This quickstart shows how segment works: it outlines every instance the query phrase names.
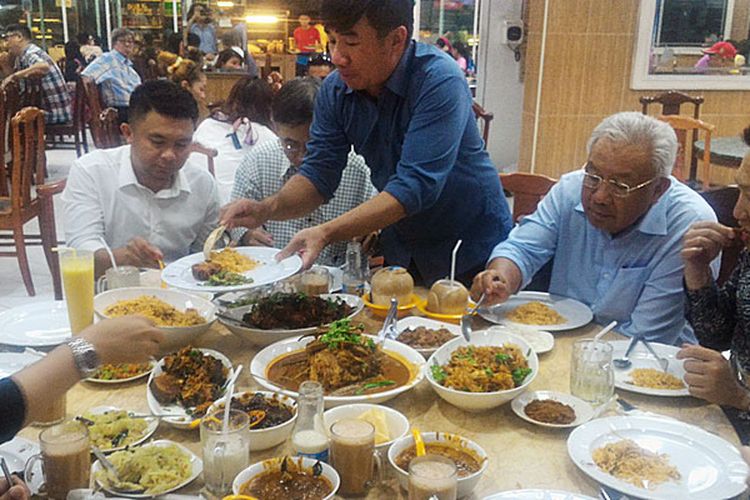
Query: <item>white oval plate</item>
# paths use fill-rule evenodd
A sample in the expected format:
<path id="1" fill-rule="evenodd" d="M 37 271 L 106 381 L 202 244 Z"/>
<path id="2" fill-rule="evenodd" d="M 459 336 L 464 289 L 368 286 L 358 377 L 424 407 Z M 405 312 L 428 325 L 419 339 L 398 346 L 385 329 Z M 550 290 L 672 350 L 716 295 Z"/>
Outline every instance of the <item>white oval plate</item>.
<path id="1" fill-rule="evenodd" d="M 592 420 L 573 430 L 567 441 L 568 454 L 576 465 L 592 479 L 628 495 L 646 499 L 673 499 L 714 500 L 732 498 L 746 491 L 745 479 L 748 473 L 748 466 L 743 460 L 737 448 L 725 440 L 698 427 L 675 420 L 642 416 L 615 416 Z M 681 477 L 678 482 L 668 481 L 652 489 L 641 488 L 619 479 L 599 469 L 592 460 L 593 451 L 610 443 L 617 442 L 624 439 L 631 439 L 640 446 L 650 451 L 668 455 L 670 463 L 678 469 Z"/>
<path id="2" fill-rule="evenodd" d="M 302 268 L 302 260 L 297 254 L 289 257 L 280 262 L 276 262 L 275 257 L 279 249 L 264 247 L 235 247 L 237 252 L 261 263 L 258 267 L 242 274 L 253 279 L 253 283 L 231 286 L 204 286 L 192 276 L 192 265 L 205 261 L 202 251 L 182 258 L 168 265 L 162 272 L 162 279 L 169 285 L 181 289 L 201 292 L 220 293 L 254 288 L 279 281 L 291 276 Z"/>
<path id="3" fill-rule="evenodd" d="M 203 464 L 201 459 L 187 448 L 180 444 L 169 440 L 157 440 L 143 446 L 144 448 L 153 446 L 160 447 L 166 447 L 170 445 L 176 445 L 185 453 L 189 456 L 192 467 L 192 473 L 188 479 L 174 487 L 159 494 L 162 495 L 176 491 L 192 482 L 203 472 Z M 153 498 L 155 495 L 145 494 L 130 494 L 112 490 L 97 479 L 96 483 L 102 487 L 107 492 L 117 496 L 131 498 Z M 97 459 L 92 466 L 92 477 L 103 468 L 100 462 Z"/>
<path id="4" fill-rule="evenodd" d="M 504 333 L 510 333 L 518 336 L 526 340 L 534 351 L 538 354 L 542 354 L 551 351 L 554 347 L 555 341 L 553 335 L 547 331 L 526 327 L 522 327 L 514 325 L 496 325 L 485 330 L 491 333 L 497 332 Z"/>
<path id="5" fill-rule="evenodd" d="M 597 500 L 591 497 L 576 493 L 571 493 L 559 490 L 539 489 L 525 489 L 521 490 L 508 491 L 497 493 L 484 497 L 483 500 Z"/>
<path id="6" fill-rule="evenodd" d="M 439 321 L 434 319 L 417 316 L 409 316 L 397 321 L 396 329 L 399 335 L 404 331 L 408 329 L 413 329 L 421 326 L 430 329 L 436 330 L 442 328 L 449 330 L 453 334 L 455 338 L 462 335 L 461 329 L 459 325 Z M 432 348 L 417 348 L 413 347 L 416 351 L 422 354 L 427 360 L 440 346 Z M 454 339 L 449 339 L 447 342 Z"/>
<path id="7" fill-rule="evenodd" d="M 122 450 L 129 447 L 131 448 L 139 445 L 151 437 L 157 430 L 159 423 L 159 418 L 143 418 L 147 424 L 144 435 L 132 443 L 126 446 L 122 446 L 114 448 L 100 448 L 105 453 L 110 453 Z M 119 411 L 122 409 L 114 406 L 113 406 L 101 406 L 90 409 L 86 413 L 94 415 L 101 415 L 107 412 Z M 128 412 L 132 414 L 136 412 Z"/>
<path id="8" fill-rule="evenodd" d="M 425 363 L 423 356 L 409 346 L 386 338 L 384 345 L 384 350 L 394 352 L 398 354 L 412 364 L 410 381 L 406 384 L 387 391 L 357 396 L 324 396 L 326 408 L 353 403 L 380 403 L 391 399 L 417 385 L 424 377 L 422 368 Z M 259 385 L 273 391 L 277 391 L 296 398 L 299 393 L 275 385 L 267 379 L 267 370 L 272 361 L 282 355 L 303 349 L 308 343 L 313 341 L 313 337 L 307 337 L 303 339 L 293 338 L 287 338 L 264 348 L 253 357 L 250 363 L 250 372 Z M 366 335 L 374 340 L 374 336 Z"/>
<path id="9" fill-rule="evenodd" d="M 126 383 L 141 379 L 148 376 L 153 370 L 157 362 L 154 360 L 150 361 L 151 367 L 149 370 L 134 376 L 122 379 L 100 379 L 91 377 L 84 379 L 87 382 L 102 384 L 119 384 Z"/>
<path id="10" fill-rule="evenodd" d="M 146 394 L 148 406 L 151 412 L 156 415 L 166 414 L 175 415 L 175 417 L 168 417 L 162 418 L 165 422 L 179 429 L 189 429 L 191 423 L 196 419 L 187 414 L 187 409 L 176 403 L 164 406 L 160 404 L 152 392 L 150 388 L 152 380 L 163 373 L 162 367 L 164 362 L 164 357 L 157 362 L 150 375 L 146 387 Z M 195 348 L 203 353 L 210 355 L 220 360 L 224 366 L 228 368 L 227 383 L 232 376 L 233 370 L 231 361 L 223 354 L 215 350 L 203 348 Z M 223 388 L 226 389 L 226 382 Z"/>
<path id="11" fill-rule="evenodd" d="M 0 378 L 4 378 L 12 375 L 17 372 L 41 359 L 45 356 L 44 354 L 27 348 L 24 352 L 17 353 L 13 352 L 4 352 L 0 353 Z"/>
<path id="12" fill-rule="evenodd" d="M 585 325 L 592 321 L 593 313 L 589 307 L 577 300 L 543 292 L 535 292 L 523 291 L 511 297 L 504 303 L 482 308 L 477 312 L 485 319 L 493 323 L 510 325 L 549 331 L 560 331 L 574 329 Z M 553 309 L 567 320 L 563 323 L 552 325 L 530 325 L 513 322 L 506 319 L 507 313 L 519 306 L 534 301 L 541 302 Z"/>
<path id="13" fill-rule="evenodd" d="M 43 302 L 34 302 L 13 308 L 0 313 L 0 323 L 3 327 L 0 336 L 0 343 L 14 346 L 49 347 L 61 344 L 71 338 L 71 334 L 67 308 L 65 301 L 45 301 Z"/>
<path id="14" fill-rule="evenodd" d="M 649 368 L 661 370 L 660 365 L 643 344 L 639 341 L 628 356 L 632 363 L 628 369 L 619 369 L 615 367 L 615 386 L 626 391 L 653 396 L 673 397 L 690 396 L 687 386 L 680 390 L 657 389 L 638 386 L 630 383 L 631 379 L 630 373 L 637 368 Z M 674 346 L 652 342 L 648 342 L 658 355 L 669 360 L 668 372 L 683 381 L 686 373 L 684 367 L 684 361 L 676 359 L 676 354 L 680 349 Z M 613 359 L 623 357 L 630 340 L 621 341 L 610 341 L 613 347 Z"/>
<path id="15" fill-rule="evenodd" d="M 576 427 L 590 420 L 594 414 L 594 409 L 590 404 L 572 395 L 554 391 L 535 391 L 533 392 L 526 392 L 515 398 L 511 403 L 511 408 L 519 417 L 528 422 L 545 427 L 552 428 L 567 428 Z M 526 415 L 524 410 L 527 404 L 537 399 L 542 400 L 551 399 L 571 407 L 575 411 L 576 419 L 569 424 L 556 424 L 541 422 L 533 419 Z"/>

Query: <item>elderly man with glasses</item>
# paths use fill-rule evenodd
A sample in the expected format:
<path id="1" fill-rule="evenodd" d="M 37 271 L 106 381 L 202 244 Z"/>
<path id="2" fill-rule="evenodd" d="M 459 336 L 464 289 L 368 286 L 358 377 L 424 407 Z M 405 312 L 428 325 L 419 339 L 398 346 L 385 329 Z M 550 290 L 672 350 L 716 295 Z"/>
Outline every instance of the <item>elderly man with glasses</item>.
<path id="1" fill-rule="evenodd" d="M 496 246 L 489 259 L 487 269 L 475 278 L 471 292 L 476 299 L 482 293 L 486 294 L 486 304 L 502 302 L 526 285 L 543 265 L 554 258 L 549 292 L 579 300 L 591 308 L 597 322 L 605 324 L 613 320 L 619 321 L 618 332 L 668 344 L 695 342 L 695 337 L 684 316 L 683 265 L 680 255 L 682 238 L 690 226 L 697 221 L 717 221 L 713 210 L 700 196 L 671 176 L 677 150 L 677 138 L 668 124 L 636 112 L 623 112 L 608 117 L 595 128 L 588 142 L 588 160 L 583 169 L 564 175 L 541 202 L 535 212 L 522 220 L 505 241 Z M 713 273 L 718 272 L 718 260 L 712 263 Z"/>
<path id="2" fill-rule="evenodd" d="M 141 84 L 141 78 L 135 70 L 130 59 L 134 44 L 134 35 L 131 30 L 124 28 L 119 28 L 112 31 L 112 50 L 97 58 L 88 65 L 80 76 L 92 78 L 99 87 L 104 105 L 117 109 L 119 123 L 127 122 L 128 106 L 130 95 L 137 86 Z"/>
<path id="3" fill-rule="evenodd" d="M 262 200 L 277 193 L 291 177 L 298 173 L 306 152 L 306 145 L 309 139 L 315 100 L 321 85 L 319 79 L 307 77 L 291 80 L 283 86 L 272 102 L 272 117 L 279 140 L 263 143 L 251 149 L 237 170 L 232 196 L 232 200 L 243 199 Z M 286 221 L 268 221 L 262 229 L 249 230 L 242 228 L 232 229 L 234 238 L 242 238 L 243 244 L 273 246 L 283 249 L 297 232 L 335 218 L 375 196 L 376 192 L 370 181 L 370 172 L 362 157 L 350 152 L 347 165 L 343 172 L 341 182 L 332 199 L 306 216 Z M 327 246 L 317 259 L 318 264 L 341 265 L 345 262 L 346 242 L 338 242 Z"/>

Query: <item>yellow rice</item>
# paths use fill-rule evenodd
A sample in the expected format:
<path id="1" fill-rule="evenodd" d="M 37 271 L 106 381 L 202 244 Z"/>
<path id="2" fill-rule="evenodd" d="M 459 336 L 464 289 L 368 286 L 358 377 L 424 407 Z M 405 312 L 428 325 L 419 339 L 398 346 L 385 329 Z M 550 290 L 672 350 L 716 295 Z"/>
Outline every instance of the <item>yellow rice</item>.
<path id="1" fill-rule="evenodd" d="M 148 296 L 144 295 L 133 299 L 119 301 L 107 307 L 104 312 L 105 315 L 111 318 L 129 315 L 137 315 L 152 319 L 157 326 L 169 326 L 173 327 L 192 326 L 202 324 L 206 321 L 196 310 L 190 308 L 183 312 L 170 305 L 154 296 Z"/>
<path id="2" fill-rule="evenodd" d="M 565 323 L 566 318 L 559 314 L 553 309 L 541 302 L 536 301 L 532 301 L 517 307 L 510 311 L 507 316 L 508 319 L 517 323 L 536 325 L 552 325 Z"/>
<path id="3" fill-rule="evenodd" d="M 226 248 L 220 251 L 212 251 L 210 260 L 208 261 L 220 265 L 223 271 L 227 271 L 235 273 L 242 273 L 249 271 L 258 267 L 260 263 L 243 255 L 231 248 Z"/>
<path id="4" fill-rule="evenodd" d="M 634 370 L 630 373 L 632 380 L 632 384 L 637 386 L 656 389 L 680 390 L 685 387 L 684 383 L 677 376 L 654 369 L 639 368 Z"/>

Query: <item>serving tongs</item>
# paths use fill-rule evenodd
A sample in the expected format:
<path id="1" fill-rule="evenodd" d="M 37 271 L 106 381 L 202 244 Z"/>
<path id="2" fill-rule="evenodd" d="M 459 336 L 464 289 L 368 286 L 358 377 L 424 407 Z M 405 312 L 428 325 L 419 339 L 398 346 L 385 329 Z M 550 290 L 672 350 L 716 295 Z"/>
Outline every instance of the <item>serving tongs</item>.
<path id="1" fill-rule="evenodd" d="M 398 305 L 398 300 L 394 297 L 391 298 L 390 306 L 382 327 L 377 336 L 377 345 L 382 347 L 386 338 L 389 338 L 395 340 L 398 335 L 396 328 L 397 323 Z"/>
<path id="2" fill-rule="evenodd" d="M 97 447 L 92 445 L 91 448 L 92 452 L 102 465 L 106 471 L 114 477 L 116 482 L 119 483 L 124 482 L 120 477 L 116 467 L 109 461 L 101 450 Z M 110 482 L 109 487 L 113 492 L 132 494 L 139 494 L 145 492 L 145 487 L 130 489 L 118 487 Z"/>

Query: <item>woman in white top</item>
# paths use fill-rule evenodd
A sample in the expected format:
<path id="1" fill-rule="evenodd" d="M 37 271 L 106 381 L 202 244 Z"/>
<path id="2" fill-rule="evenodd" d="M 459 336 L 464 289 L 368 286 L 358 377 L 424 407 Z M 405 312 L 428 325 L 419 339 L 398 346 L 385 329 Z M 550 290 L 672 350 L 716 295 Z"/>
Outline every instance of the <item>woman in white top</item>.
<path id="1" fill-rule="evenodd" d="M 255 146 L 271 140 L 276 140 L 276 136 L 270 127 L 270 106 L 273 95 L 270 85 L 263 79 L 247 78 L 239 79 L 232 88 L 228 97 L 221 107 L 199 125 L 194 135 L 194 141 L 206 147 L 213 148 L 219 152 L 215 160 L 215 175 L 222 204 L 230 201 L 236 171 L 240 163 L 249 150 Z M 207 160 L 205 154 L 193 153 L 188 161 L 206 165 Z"/>

